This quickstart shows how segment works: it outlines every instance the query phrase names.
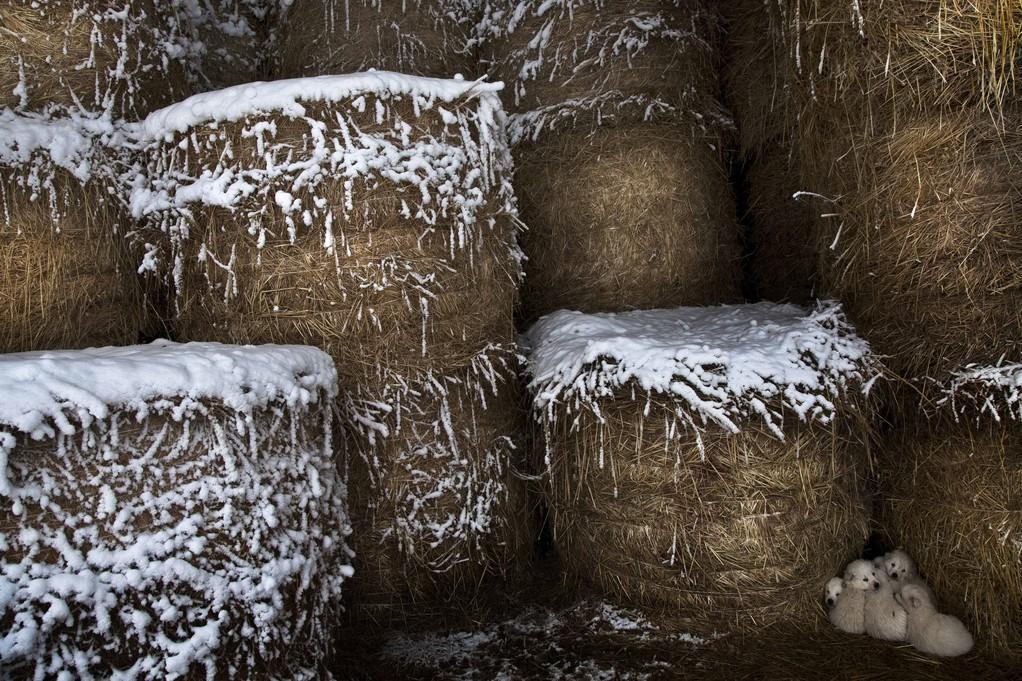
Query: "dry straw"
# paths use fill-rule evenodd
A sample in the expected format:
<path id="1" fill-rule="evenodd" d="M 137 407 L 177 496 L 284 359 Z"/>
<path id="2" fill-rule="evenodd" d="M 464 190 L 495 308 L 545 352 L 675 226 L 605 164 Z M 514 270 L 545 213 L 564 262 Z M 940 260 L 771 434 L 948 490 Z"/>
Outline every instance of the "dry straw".
<path id="1" fill-rule="evenodd" d="M 188 38 L 176 10 L 166 6 L 166 0 L 139 0 L 90 2 L 86 0 L 3 0 L 0 11 L 0 106 L 38 111 L 57 106 L 95 111 L 110 110 L 116 115 L 143 114 L 171 101 L 186 91 L 186 72 L 181 57 L 188 47 Z"/>
<path id="2" fill-rule="evenodd" d="M 280 48 L 274 73 L 279 77 L 296 77 L 360 72 L 371 68 L 425 76 L 449 78 L 459 73 L 469 79 L 482 75 L 469 44 L 474 21 L 479 11 L 470 0 L 297 0 L 285 11 L 280 30 Z"/>
<path id="3" fill-rule="evenodd" d="M 529 229 L 523 234 L 522 247 L 528 255 L 522 314 L 529 320 L 562 307 L 590 312 L 734 301 L 738 296 L 738 234 L 732 195 L 719 152 L 692 136 L 686 126 L 649 123 L 556 135 L 535 144 L 521 143 L 516 150 L 517 187 L 521 210 Z"/>
<path id="4" fill-rule="evenodd" d="M 322 79 L 266 87 L 274 106 L 231 121 L 200 121 L 151 143 L 146 189 L 135 192 L 139 200 L 164 192 L 182 199 L 179 209 L 156 206 L 147 236 L 179 285 L 177 331 L 183 338 L 253 343 L 309 343 L 333 355 L 348 396 L 342 411 L 354 452 L 349 461 L 362 593 L 368 606 L 359 614 L 387 620 L 410 598 L 464 595 L 474 583 L 508 565 L 522 533 L 514 467 L 517 454 L 508 387 L 514 380 L 513 315 L 520 272 L 514 204 L 509 181 L 510 156 L 501 135 L 502 114 L 493 89 L 456 81 L 444 83 L 390 74 L 369 74 L 328 81 L 350 94 L 321 101 L 311 98 L 274 111 L 282 87 L 321 88 Z M 215 189 L 204 204 L 193 187 L 208 181 Z M 464 93 L 445 99 L 428 91 L 450 86 Z"/>

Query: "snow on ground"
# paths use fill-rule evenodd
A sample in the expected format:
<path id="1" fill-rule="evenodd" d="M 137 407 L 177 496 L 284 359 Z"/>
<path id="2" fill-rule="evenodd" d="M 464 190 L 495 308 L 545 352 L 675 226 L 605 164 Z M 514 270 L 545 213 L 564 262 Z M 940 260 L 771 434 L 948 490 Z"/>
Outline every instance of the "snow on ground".
<path id="1" fill-rule="evenodd" d="M 772 405 L 778 401 L 804 421 L 829 422 L 835 414 L 836 403 L 846 392 L 869 386 L 878 374 L 867 342 L 856 335 L 836 302 L 821 302 L 813 312 L 797 306 L 766 303 L 592 314 L 560 310 L 541 319 L 526 333 L 525 342 L 529 349 L 527 366 L 537 417 L 553 419 L 557 405 L 598 410 L 598 400 L 629 390 L 671 397 L 684 405 L 693 424 L 714 423 L 732 432 L 740 431 L 740 421 L 758 416 L 778 437 L 782 437 L 781 416 Z"/>
<path id="2" fill-rule="evenodd" d="M 653 656 L 637 661 L 626 654 L 617 654 L 622 663 L 615 662 L 615 652 L 631 647 L 661 644 L 698 647 L 714 639 L 661 628 L 651 622 L 641 613 L 603 601 L 587 600 L 559 610 L 530 606 L 513 618 L 476 630 L 447 633 L 395 634 L 388 638 L 381 651 L 381 657 L 411 673 L 453 681 L 480 681 L 484 679 L 553 679 L 567 681 L 602 679 L 641 681 L 658 677 L 667 667 Z M 576 649 L 583 640 L 592 657 Z"/>

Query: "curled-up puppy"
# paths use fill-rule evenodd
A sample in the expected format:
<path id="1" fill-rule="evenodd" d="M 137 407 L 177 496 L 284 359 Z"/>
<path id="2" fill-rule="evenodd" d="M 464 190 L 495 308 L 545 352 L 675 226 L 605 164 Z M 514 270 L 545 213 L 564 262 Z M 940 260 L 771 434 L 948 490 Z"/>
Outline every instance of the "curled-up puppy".
<path id="1" fill-rule="evenodd" d="M 898 595 L 898 599 L 907 611 L 907 641 L 921 652 L 937 656 L 948 657 L 963 655 L 973 648 L 973 638 L 961 621 L 952 616 L 939 613 L 925 589 L 916 584 L 906 584 Z"/>
<path id="2" fill-rule="evenodd" d="M 838 629 L 847 633 L 856 634 L 865 633 L 864 622 L 864 612 L 866 591 L 869 587 L 871 566 L 868 561 L 861 560 L 850 563 L 845 570 L 843 582 L 838 578 L 834 578 L 828 583 L 827 592 L 829 598 L 833 584 L 838 580 L 841 588 L 837 592 L 834 605 L 829 610 L 828 617 L 832 624 Z"/>
<path id="3" fill-rule="evenodd" d="M 884 570 L 890 579 L 895 592 L 899 593 L 906 584 L 914 584 L 924 589 L 932 602 L 936 604 L 936 598 L 931 588 L 918 574 L 914 561 L 905 551 L 898 549 L 885 554 L 882 558 L 882 562 Z"/>
<path id="4" fill-rule="evenodd" d="M 875 638 L 890 641 L 902 641 L 906 640 L 907 624 L 907 614 L 904 608 L 895 599 L 895 593 L 885 572 L 869 565 L 871 579 L 869 583 L 870 587 L 865 596 L 865 604 L 864 621 L 866 633 Z"/>

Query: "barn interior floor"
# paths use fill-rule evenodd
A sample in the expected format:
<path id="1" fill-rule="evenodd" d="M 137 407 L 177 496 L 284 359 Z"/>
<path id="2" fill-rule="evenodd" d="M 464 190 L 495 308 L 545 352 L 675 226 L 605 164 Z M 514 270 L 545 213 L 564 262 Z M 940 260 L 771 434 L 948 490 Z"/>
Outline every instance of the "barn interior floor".
<path id="1" fill-rule="evenodd" d="M 664 679 L 740 679 L 798 680 L 847 679 L 859 681 L 886 679 L 930 681 L 980 679 L 1022 679 L 1022 645 L 1013 651 L 995 650 L 977 634 L 977 648 L 963 658 L 937 659 L 920 654 L 907 644 L 892 644 L 834 631 L 826 621 L 822 605 L 816 622 L 774 625 L 753 633 L 717 632 L 666 613 L 620 607 L 603 598 L 579 596 L 579 589 L 564 589 L 562 585 L 533 583 L 512 594 L 490 594 L 482 605 L 466 611 L 410 619 L 400 625 L 368 634 L 363 626 L 342 631 L 339 655 L 333 666 L 337 679 L 365 681 L 438 679 L 456 681 L 588 681 L 592 680 L 653 681 Z"/>

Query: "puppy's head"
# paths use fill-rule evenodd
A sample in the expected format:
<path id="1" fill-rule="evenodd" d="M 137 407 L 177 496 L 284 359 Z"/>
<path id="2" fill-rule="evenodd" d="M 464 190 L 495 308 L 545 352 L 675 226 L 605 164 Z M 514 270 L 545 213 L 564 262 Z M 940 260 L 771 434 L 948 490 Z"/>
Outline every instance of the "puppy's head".
<path id="1" fill-rule="evenodd" d="M 883 563 L 884 571 L 890 578 L 893 582 L 901 582 L 917 573 L 914 562 L 910 556 L 904 551 L 899 549 L 886 554 L 883 558 Z"/>
<path id="2" fill-rule="evenodd" d="M 909 612 L 934 609 L 935 607 L 931 600 L 929 595 L 925 589 L 916 584 L 906 584 L 896 596 L 896 600 Z"/>
<path id="3" fill-rule="evenodd" d="M 844 587 L 842 578 L 838 577 L 833 577 L 827 583 L 825 591 L 825 602 L 828 609 L 833 608 L 836 604 L 838 599 L 842 592 Z"/>
<path id="4" fill-rule="evenodd" d="M 865 560 L 855 560 L 846 567 L 844 578 L 845 587 L 865 591 L 872 590 L 874 591 L 879 590 L 881 583 L 879 576 L 880 572 L 871 561 Z"/>

